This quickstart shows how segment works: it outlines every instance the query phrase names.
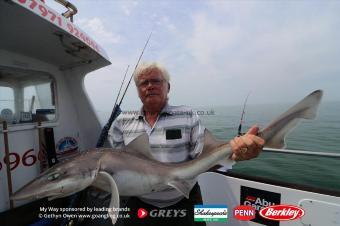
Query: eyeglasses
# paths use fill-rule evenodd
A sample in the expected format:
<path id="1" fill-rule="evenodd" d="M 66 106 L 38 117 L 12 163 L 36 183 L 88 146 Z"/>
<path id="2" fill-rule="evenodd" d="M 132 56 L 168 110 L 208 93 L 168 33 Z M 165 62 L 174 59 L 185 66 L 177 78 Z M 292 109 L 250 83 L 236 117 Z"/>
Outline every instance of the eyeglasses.
<path id="1" fill-rule="evenodd" d="M 138 86 L 144 88 L 148 86 L 150 84 L 156 86 L 160 86 L 164 80 L 163 79 L 153 78 L 155 79 L 140 80 L 138 84 Z"/>

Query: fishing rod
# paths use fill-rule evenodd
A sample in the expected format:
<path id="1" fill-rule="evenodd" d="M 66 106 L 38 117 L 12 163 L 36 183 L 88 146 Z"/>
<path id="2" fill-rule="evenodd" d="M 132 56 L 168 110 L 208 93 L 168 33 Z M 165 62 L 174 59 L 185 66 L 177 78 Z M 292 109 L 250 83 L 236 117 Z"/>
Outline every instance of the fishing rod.
<path id="1" fill-rule="evenodd" d="M 112 112 L 108 121 L 103 128 L 97 142 L 96 147 L 98 148 L 103 146 L 108 134 L 108 132 L 113 122 L 118 116 L 121 112 L 121 110 L 117 104 L 118 99 L 126 77 L 129 68 L 129 64 L 125 72 L 124 77 L 120 86 L 120 88 L 117 96 L 115 102 Z M 79 192 L 70 197 L 69 207 L 73 207 L 75 206 L 78 201 L 79 203 L 80 192 Z M 64 218 L 61 222 L 60 226 L 74 225 L 78 225 L 79 222 L 72 219 L 70 219 Z"/>
<path id="2" fill-rule="evenodd" d="M 109 131 L 114 120 L 118 117 L 121 112 L 120 106 L 121 106 L 123 100 L 128 89 L 132 79 L 138 66 L 146 48 L 151 38 L 153 31 L 154 30 L 152 30 L 149 35 L 147 40 L 144 46 L 136 64 L 133 72 L 130 77 L 129 81 L 120 100 L 118 104 L 117 103 L 120 93 L 122 87 L 125 80 L 125 76 L 126 76 L 128 69 L 127 70 L 122 83 L 118 94 L 115 102 L 114 107 L 108 121 L 103 128 L 97 142 L 96 147 L 98 148 L 103 146 L 106 139 L 108 135 L 108 131 Z"/>
<path id="3" fill-rule="evenodd" d="M 118 94 L 115 101 L 113 110 L 112 111 L 108 121 L 103 128 L 97 142 L 96 147 L 98 148 L 103 146 L 108 134 L 108 132 L 113 122 L 118 116 L 121 112 L 121 110 L 118 105 L 118 108 L 117 106 L 117 102 L 126 77 L 129 68 L 129 64 L 125 72 L 124 77 L 121 84 Z"/>
<path id="4" fill-rule="evenodd" d="M 120 95 L 121 90 L 125 81 L 126 76 L 129 69 L 129 66 L 131 65 L 128 65 L 124 75 L 123 81 L 122 82 L 117 96 L 115 101 L 114 106 L 116 106 L 118 99 Z"/>
<path id="5" fill-rule="evenodd" d="M 114 120 L 118 117 L 121 112 L 120 106 L 122 103 L 124 97 L 131 82 L 133 76 L 138 66 L 151 37 L 153 32 L 153 30 L 152 30 L 145 44 L 136 64 L 133 72 L 125 89 L 123 95 L 120 100 L 118 104 L 117 103 L 120 93 L 122 87 L 125 80 L 125 77 L 127 73 L 129 66 L 128 67 L 124 76 L 123 82 L 122 83 L 118 94 L 116 99 L 115 104 L 109 119 L 108 121 L 103 128 L 97 142 L 96 147 L 97 148 L 102 147 L 108 135 L 108 132 Z M 80 193 L 81 192 L 74 194 L 70 199 L 69 207 L 71 207 L 75 206 L 77 201 L 79 201 Z M 72 220 L 71 220 L 64 218 L 61 223 L 60 226 L 64 226 L 69 225 L 70 222 L 73 221 L 72 225 L 76 225 L 80 222 Z"/>
<path id="6" fill-rule="evenodd" d="M 240 122 L 238 129 L 238 136 L 244 135 L 244 133 L 242 133 L 242 125 L 244 121 L 243 119 L 244 119 L 246 105 L 248 98 L 250 94 L 250 92 L 249 92 L 246 98 L 244 103 L 242 112 Z"/>
<path id="7" fill-rule="evenodd" d="M 129 86 L 137 68 L 142 57 L 152 35 L 153 31 L 153 29 L 150 33 L 148 38 L 141 53 L 137 62 L 134 69 L 133 73 L 132 73 L 128 83 L 121 99 L 119 103 L 119 107 L 120 106 L 126 93 Z"/>

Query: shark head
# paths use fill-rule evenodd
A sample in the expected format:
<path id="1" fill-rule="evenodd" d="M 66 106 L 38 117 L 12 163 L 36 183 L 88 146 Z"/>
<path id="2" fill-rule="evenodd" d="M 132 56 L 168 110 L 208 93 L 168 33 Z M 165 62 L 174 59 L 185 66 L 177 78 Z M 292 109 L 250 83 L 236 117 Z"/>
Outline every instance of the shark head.
<path id="1" fill-rule="evenodd" d="M 12 200 L 34 199 L 38 199 L 47 197 L 51 200 L 52 199 L 68 196 L 82 190 L 91 184 L 92 184 L 96 177 L 98 171 L 98 167 L 93 167 L 91 163 L 81 162 L 82 158 L 74 158 L 76 159 L 67 162 L 58 164 L 49 169 L 42 174 L 38 177 L 14 193 L 11 197 Z"/>

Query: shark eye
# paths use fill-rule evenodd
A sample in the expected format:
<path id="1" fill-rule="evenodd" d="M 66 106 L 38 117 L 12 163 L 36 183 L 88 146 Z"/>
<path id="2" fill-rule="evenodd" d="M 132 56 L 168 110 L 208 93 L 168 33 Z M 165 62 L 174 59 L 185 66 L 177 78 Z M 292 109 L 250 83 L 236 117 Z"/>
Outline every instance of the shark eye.
<path id="1" fill-rule="evenodd" d="M 52 181 L 58 179 L 60 175 L 59 173 L 56 173 L 49 175 L 47 179 L 50 181 Z"/>

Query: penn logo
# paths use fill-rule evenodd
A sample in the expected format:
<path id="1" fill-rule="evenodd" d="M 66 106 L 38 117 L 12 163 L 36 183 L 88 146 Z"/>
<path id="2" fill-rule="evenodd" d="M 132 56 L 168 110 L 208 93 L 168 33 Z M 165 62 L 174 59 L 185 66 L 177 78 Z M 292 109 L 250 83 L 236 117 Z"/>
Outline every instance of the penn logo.
<path id="1" fill-rule="evenodd" d="M 248 221 L 254 219 L 256 216 L 256 212 L 255 208 L 254 208 L 250 206 L 245 205 L 241 205 L 236 207 L 235 206 L 233 213 L 235 218 L 242 221 Z"/>
<path id="2" fill-rule="evenodd" d="M 295 220 L 301 218 L 305 213 L 303 209 L 299 207 L 292 205 L 275 205 L 273 206 L 269 206 L 265 208 L 261 209 L 259 213 L 261 217 L 271 220 L 280 221 L 284 221 Z"/>

